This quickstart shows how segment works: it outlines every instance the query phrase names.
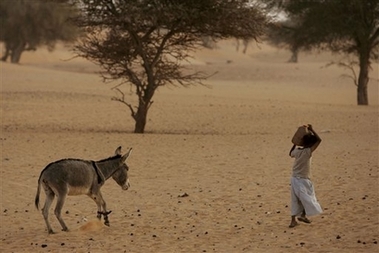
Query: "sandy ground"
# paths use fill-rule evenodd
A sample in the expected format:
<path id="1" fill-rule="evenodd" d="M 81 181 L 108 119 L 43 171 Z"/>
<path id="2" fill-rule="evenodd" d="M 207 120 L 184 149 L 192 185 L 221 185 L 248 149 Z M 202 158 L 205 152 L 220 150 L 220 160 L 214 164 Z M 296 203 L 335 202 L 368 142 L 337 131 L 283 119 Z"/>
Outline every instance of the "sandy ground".
<path id="1" fill-rule="evenodd" d="M 379 236 L 378 183 L 378 82 L 371 81 L 369 85 L 370 106 L 356 106 L 356 90 L 350 79 L 340 77 L 348 72 L 334 66 L 325 68 L 326 64 L 337 57 L 326 54 L 300 54 L 300 64 L 285 63 L 290 56 L 288 52 L 271 48 L 265 45 L 251 45 L 246 54 L 236 51 L 232 40 L 220 44 L 219 50 L 201 50 L 193 61 L 193 68 L 211 73 L 218 72 L 205 83 L 212 87 L 197 86 L 189 88 L 165 87 L 156 92 L 145 135 L 132 134 L 134 124 L 125 105 L 110 100 L 116 94 L 111 90 L 112 84 L 103 84 L 95 66 L 81 59 L 65 61 L 72 56 L 66 47 L 59 46 L 52 54 L 43 49 L 23 54 L 20 66 L 1 62 L 1 223 L 0 252 L 266 252 L 377 252 Z M 48 236 L 41 213 L 34 208 L 34 199 L 40 172 L 49 162 L 68 157 L 97 160 L 111 156 L 120 144 L 125 149 L 132 146 L 134 150 L 129 160 L 131 188 L 124 192 L 111 178 L 103 188 L 103 194 L 111 212 L 109 228 L 96 220 L 96 204 L 86 196 L 67 197 L 62 216 L 71 231 L 63 233 L 51 209 L 50 221 L 57 234 Z M 302 224 L 292 229 L 288 228 L 290 220 L 290 179 L 292 160 L 288 155 L 292 136 L 298 125 L 311 122 L 323 140 L 313 159 L 313 180 L 318 198 L 324 210 L 323 214 L 312 218 L 312 224 Z M 378 78 L 378 65 L 374 63 L 371 77 Z"/>

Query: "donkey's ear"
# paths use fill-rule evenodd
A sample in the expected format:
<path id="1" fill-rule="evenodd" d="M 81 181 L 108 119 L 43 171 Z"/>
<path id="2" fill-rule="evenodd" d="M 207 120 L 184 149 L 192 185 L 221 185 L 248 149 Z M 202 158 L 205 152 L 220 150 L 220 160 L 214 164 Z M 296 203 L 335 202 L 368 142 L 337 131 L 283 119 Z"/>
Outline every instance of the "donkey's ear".
<path id="1" fill-rule="evenodd" d="M 115 151 L 115 155 L 121 155 L 122 154 L 121 150 L 122 148 L 120 145 Z"/>
<path id="2" fill-rule="evenodd" d="M 126 161 L 126 160 L 130 155 L 132 151 L 132 148 L 130 148 L 128 152 L 122 157 L 122 160 L 123 162 Z"/>

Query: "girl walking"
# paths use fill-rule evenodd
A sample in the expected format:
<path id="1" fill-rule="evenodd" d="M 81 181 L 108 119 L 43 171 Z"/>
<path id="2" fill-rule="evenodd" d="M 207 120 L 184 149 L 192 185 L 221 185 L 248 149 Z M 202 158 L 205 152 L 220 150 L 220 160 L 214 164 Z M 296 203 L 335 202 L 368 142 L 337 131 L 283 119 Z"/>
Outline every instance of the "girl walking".
<path id="1" fill-rule="evenodd" d="M 306 125 L 308 132 L 302 139 L 302 146 L 298 146 L 294 145 L 290 151 L 289 155 L 293 158 L 295 158 L 292 171 L 291 184 L 291 222 L 289 226 L 291 228 L 299 224 L 296 220 L 307 223 L 311 223 L 311 221 L 306 217 L 322 213 L 322 209 L 316 198 L 316 197 L 312 181 L 310 179 L 311 161 L 312 155 L 319 145 L 321 141 L 321 139 L 311 125 Z"/>

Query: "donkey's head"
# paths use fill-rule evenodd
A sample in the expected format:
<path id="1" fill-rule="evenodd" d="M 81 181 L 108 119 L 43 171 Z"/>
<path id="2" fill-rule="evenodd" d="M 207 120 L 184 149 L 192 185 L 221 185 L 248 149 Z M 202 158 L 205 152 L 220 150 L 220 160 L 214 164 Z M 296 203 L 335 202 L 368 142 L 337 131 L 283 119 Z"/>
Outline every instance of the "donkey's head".
<path id="1" fill-rule="evenodd" d="M 115 154 L 116 155 L 120 155 L 121 157 L 119 163 L 119 168 L 112 176 L 112 177 L 117 183 L 117 184 L 121 186 L 123 190 L 127 190 L 130 186 L 129 180 L 128 177 L 128 169 L 129 169 L 126 163 L 126 161 L 130 154 L 131 154 L 132 148 L 130 148 L 128 152 L 125 155 L 121 156 L 122 155 L 121 151 L 121 147 L 120 147 L 116 149 Z"/>

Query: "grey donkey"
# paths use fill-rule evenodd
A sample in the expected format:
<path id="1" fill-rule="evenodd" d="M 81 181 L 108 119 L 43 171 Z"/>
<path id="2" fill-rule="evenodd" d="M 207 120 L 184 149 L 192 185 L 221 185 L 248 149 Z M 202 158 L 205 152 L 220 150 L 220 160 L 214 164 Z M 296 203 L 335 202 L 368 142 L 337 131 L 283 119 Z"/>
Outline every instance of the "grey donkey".
<path id="1" fill-rule="evenodd" d="M 96 202 L 98 208 L 97 217 L 99 220 L 104 215 L 104 224 L 109 226 L 109 221 L 108 216 L 111 212 L 106 210 L 106 204 L 102 196 L 100 189 L 104 184 L 106 180 L 112 177 L 123 190 L 127 190 L 130 186 L 128 175 L 128 167 L 125 162 L 131 153 L 132 148 L 123 156 L 121 152 L 121 147 L 117 147 L 114 156 L 98 161 L 94 161 L 78 159 L 65 159 L 50 163 L 42 171 L 38 180 L 38 185 L 35 200 L 35 205 L 38 210 L 41 184 L 46 194 L 45 203 L 42 212 L 47 228 L 49 235 L 54 233 L 48 219 L 49 209 L 53 201 L 55 196 L 57 196 L 57 201 L 55 209 L 55 214 L 64 231 L 69 231 L 61 216 L 61 211 L 67 195 L 87 195 Z"/>

